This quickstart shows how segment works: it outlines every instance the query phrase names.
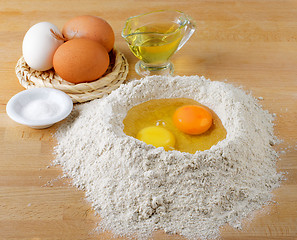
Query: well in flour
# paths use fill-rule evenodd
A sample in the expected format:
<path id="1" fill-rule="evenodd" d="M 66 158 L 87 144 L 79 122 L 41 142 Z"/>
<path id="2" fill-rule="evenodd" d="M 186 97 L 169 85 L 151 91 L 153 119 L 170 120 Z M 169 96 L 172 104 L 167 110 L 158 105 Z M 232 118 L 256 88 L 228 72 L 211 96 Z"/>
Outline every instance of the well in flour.
<path id="1" fill-rule="evenodd" d="M 136 235 L 140 238 L 148 238 L 154 230 L 162 229 L 169 233 L 178 233 L 190 239 L 213 239 L 219 237 L 219 228 L 227 223 L 236 228 L 241 228 L 241 221 L 253 212 L 272 200 L 272 190 L 280 185 L 282 175 L 276 171 L 276 163 L 278 156 L 272 146 L 277 140 L 273 132 L 273 117 L 259 105 L 251 95 L 247 95 L 244 91 L 226 83 L 211 81 L 199 76 L 182 77 L 178 76 L 174 77 L 152 76 L 123 85 L 103 99 L 77 106 L 67 122 L 61 125 L 56 134 L 58 144 L 55 148 L 56 156 L 55 163 L 61 165 L 65 174 L 73 179 L 73 184 L 85 190 L 86 197 L 102 218 L 101 227 L 119 235 Z M 193 154 L 174 151 L 165 152 L 164 148 L 155 148 L 123 133 L 123 120 L 130 108 L 143 102 L 159 98 L 191 98 L 210 108 L 218 115 L 227 131 L 227 138 L 205 151 L 199 151 Z"/>

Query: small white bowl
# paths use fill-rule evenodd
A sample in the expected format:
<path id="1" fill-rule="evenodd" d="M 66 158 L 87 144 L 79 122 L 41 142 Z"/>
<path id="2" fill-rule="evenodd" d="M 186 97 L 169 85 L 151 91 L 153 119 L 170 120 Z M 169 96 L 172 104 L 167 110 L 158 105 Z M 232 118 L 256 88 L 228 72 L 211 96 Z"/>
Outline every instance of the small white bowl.
<path id="1" fill-rule="evenodd" d="M 65 93 L 59 90 L 50 88 L 32 88 L 34 89 L 25 90 L 17 94 L 11 98 L 8 102 L 6 107 L 6 111 L 9 117 L 16 122 L 37 129 L 42 129 L 47 128 L 60 121 L 66 118 L 71 112 L 73 108 L 73 103 L 70 97 Z"/>

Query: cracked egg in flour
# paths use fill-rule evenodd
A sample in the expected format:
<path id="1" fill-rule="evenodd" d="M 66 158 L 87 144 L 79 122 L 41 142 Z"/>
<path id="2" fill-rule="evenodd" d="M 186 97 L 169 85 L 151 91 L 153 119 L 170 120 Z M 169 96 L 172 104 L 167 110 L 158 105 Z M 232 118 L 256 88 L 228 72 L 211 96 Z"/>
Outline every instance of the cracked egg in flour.
<path id="1" fill-rule="evenodd" d="M 124 131 L 127 135 L 131 136 L 156 147 L 164 147 L 165 150 L 177 150 L 183 152 L 195 153 L 197 151 L 201 151 L 209 149 L 220 141 L 226 138 L 226 131 L 221 121 L 215 112 L 192 99 L 186 98 L 171 98 L 167 99 L 153 99 L 137 105 L 131 108 L 128 112 L 123 122 L 124 124 Z"/>

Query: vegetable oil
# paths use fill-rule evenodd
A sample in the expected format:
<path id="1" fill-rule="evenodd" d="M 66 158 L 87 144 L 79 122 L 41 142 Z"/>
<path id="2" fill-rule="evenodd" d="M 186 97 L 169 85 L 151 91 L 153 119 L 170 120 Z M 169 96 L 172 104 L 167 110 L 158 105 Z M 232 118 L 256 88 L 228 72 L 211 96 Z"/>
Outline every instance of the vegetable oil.
<path id="1" fill-rule="evenodd" d="M 129 46 L 134 55 L 145 63 L 156 65 L 166 63 L 174 52 L 176 51 L 182 38 L 184 34 L 184 28 L 177 24 L 173 22 L 169 22 L 167 23 L 158 23 L 148 24 L 141 27 L 135 30 L 130 36 L 128 40 Z"/>

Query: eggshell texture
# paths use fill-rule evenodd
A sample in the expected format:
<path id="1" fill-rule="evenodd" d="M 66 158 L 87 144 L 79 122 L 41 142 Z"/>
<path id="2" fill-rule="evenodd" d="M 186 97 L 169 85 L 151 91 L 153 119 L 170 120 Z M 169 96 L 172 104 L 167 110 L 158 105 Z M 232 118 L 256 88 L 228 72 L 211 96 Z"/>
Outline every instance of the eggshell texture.
<path id="1" fill-rule="evenodd" d="M 27 64 L 33 69 L 41 71 L 45 71 L 53 67 L 53 57 L 56 50 L 64 41 L 56 39 L 51 31 L 51 29 L 57 34 L 62 36 L 60 31 L 54 24 L 47 22 L 41 22 L 32 26 L 27 32 L 24 37 L 23 42 L 22 49 L 24 58 Z"/>
<path id="2" fill-rule="evenodd" d="M 96 41 L 80 38 L 82 39 L 73 39 L 66 42 L 59 47 L 56 51 L 54 55 L 53 62 L 54 68 L 57 74 L 63 79 L 70 82 L 75 83 L 88 82 L 93 81 L 97 79 L 103 75 L 106 71 L 109 65 L 109 56 L 107 51 L 101 44 Z"/>
<path id="3" fill-rule="evenodd" d="M 104 19 L 94 16 L 86 15 L 82 15 L 84 16 L 79 16 L 72 19 L 65 24 L 63 28 L 62 33 L 66 39 L 81 38 L 86 38 L 94 40 L 99 42 L 105 47 L 108 52 L 113 48 L 115 39 L 114 33 L 112 28 Z"/>

